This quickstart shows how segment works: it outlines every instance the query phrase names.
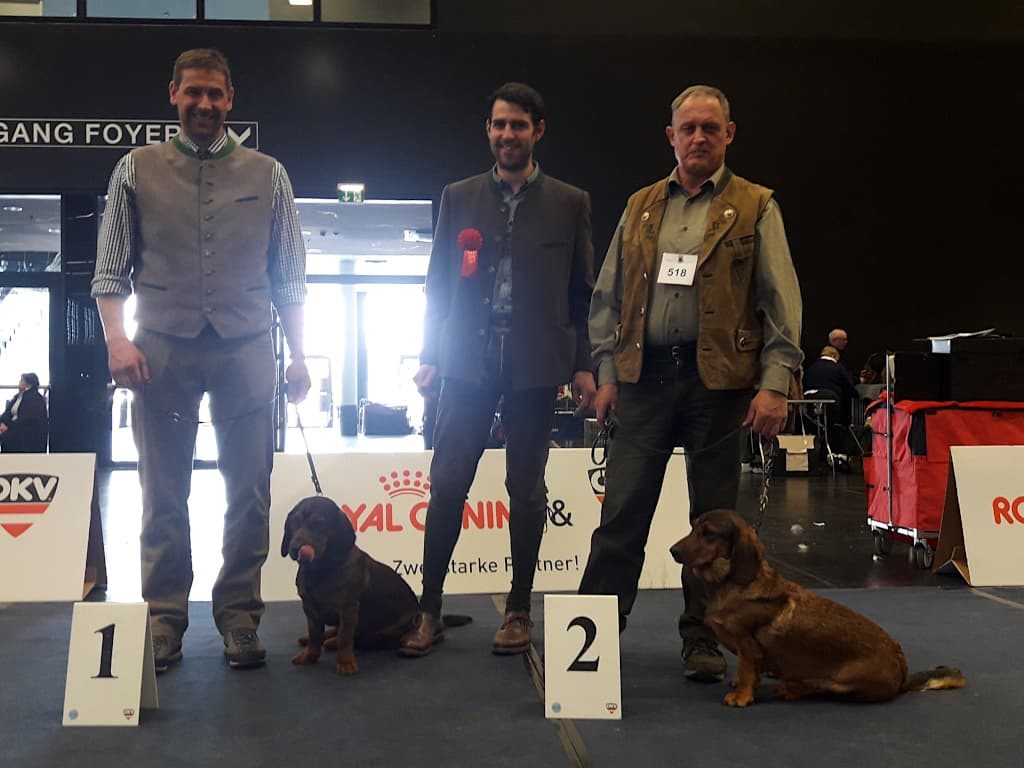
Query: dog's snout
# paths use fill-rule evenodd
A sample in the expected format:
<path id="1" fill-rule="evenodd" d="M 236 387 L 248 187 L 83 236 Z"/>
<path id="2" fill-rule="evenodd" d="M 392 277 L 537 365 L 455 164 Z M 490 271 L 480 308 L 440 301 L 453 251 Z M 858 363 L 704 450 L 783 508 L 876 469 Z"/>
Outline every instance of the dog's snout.
<path id="1" fill-rule="evenodd" d="M 688 547 L 688 543 L 689 535 L 680 540 L 670 547 L 670 553 L 675 561 L 680 564 L 686 564 L 686 555 Z"/>

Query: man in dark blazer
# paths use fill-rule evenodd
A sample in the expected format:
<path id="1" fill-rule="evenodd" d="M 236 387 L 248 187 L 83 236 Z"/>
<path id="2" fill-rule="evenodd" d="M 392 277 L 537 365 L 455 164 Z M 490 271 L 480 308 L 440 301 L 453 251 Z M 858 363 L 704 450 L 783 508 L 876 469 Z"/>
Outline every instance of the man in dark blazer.
<path id="1" fill-rule="evenodd" d="M 47 407 L 44 397 L 38 392 L 39 380 L 35 373 L 26 373 L 21 376 L 18 387 L 19 393 L 8 402 L 5 410 L 0 419 L 0 444 L 4 453 L 45 453 L 47 449 L 48 427 Z"/>
<path id="2" fill-rule="evenodd" d="M 431 468 L 431 497 L 426 520 L 421 611 L 415 628 L 402 639 L 401 654 L 422 657 L 444 636 L 440 615 L 444 577 L 461 529 L 464 504 L 500 400 L 505 432 L 513 577 L 502 626 L 495 635 L 493 651 L 499 654 L 523 653 L 530 645 L 530 597 L 546 512 L 545 469 L 557 387 L 572 378 L 574 394 L 581 408 L 588 408 L 595 390 L 586 318 L 594 279 L 590 200 L 587 192 L 542 174 L 532 152 L 546 130 L 542 97 L 529 86 L 509 82 L 492 94 L 486 128 L 495 165 L 486 172 L 449 185 L 443 190 L 426 283 L 427 308 L 421 366 L 414 379 L 423 394 L 441 381 Z"/>
<path id="3" fill-rule="evenodd" d="M 833 395 L 837 396 L 836 412 L 837 416 L 833 422 L 837 424 L 850 424 L 851 403 L 859 397 L 849 370 L 839 362 L 840 354 L 836 347 L 826 346 L 821 349 L 820 358 L 808 366 L 803 377 L 803 388 L 805 393 Z"/>

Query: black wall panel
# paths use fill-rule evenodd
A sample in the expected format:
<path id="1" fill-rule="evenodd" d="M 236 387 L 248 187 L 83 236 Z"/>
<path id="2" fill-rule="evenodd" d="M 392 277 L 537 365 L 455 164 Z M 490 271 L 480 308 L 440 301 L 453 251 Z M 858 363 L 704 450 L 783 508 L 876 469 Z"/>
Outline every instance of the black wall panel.
<path id="1" fill-rule="evenodd" d="M 663 132 L 672 96 L 694 81 L 716 84 L 729 93 L 738 130 L 728 161 L 736 172 L 777 190 L 805 297 L 805 348 L 815 353 L 834 324 L 849 328 L 851 365 L 884 346 L 903 346 L 916 335 L 991 326 L 1024 334 L 1017 309 L 1024 270 L 1014 224 L 1024 204 L 1020 126 L 1024 111 L 1021 35 L 981 30 L 993 39 L 948 40 L 932 23 L 926 40 L 877 24 L 835 22 L 839 35 L 817 36 L 822 19 L 796 26 L 790 38 L 779 23 L 763 38 L 741 26 L 744 37 L 731 37 L 726 13 L 703 20 L 714 34 L 690 35 L 675 16 L 659 30 L 655 10 L 615 35 L 613 23 L 572 25 L 566 17 L 534 25 L 518 18 L 515 33 L 500 34 L 461 2 L 441 2 L 435 30 L 358 30 L 342 28 L 0 23 L 0 117 L 174 119 L 166 88 L 175 54 L 186 47 L 215 45 L 232 60 L 237 91 L 233 118 L 259 121 L 261 149 L 282 159 L 300 196 L 332 196 L 337 180 L 363 180 L 371 198 L 439 198 L 442 184 L 486 168 L 490 162 L 483 126 L 486 94 L 505 79 L 522 79 L 538 87 L 549 103 L 548 132 L 537 153 L 544 170 L 591 190 L 596 250 L 602 256 L 628 193 L 670 171 L 673 160 Z M 0 148 L 0 191 L 101 191 L 121 150 Z"/>

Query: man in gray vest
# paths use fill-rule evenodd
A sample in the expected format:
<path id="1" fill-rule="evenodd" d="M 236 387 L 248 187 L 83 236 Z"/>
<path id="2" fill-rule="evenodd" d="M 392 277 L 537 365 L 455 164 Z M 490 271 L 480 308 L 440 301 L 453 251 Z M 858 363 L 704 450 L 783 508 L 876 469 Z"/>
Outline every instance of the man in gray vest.
<path id="1" fill-rule="evenodd" d="M 111 177 L 92 291 L 101 314 L 114 383 L 134 390 L 134 427 L 143 497 L 142 548 L 142 593 L 150 608 L 156 670 L 160 672 L 182 657 L 182 637 L 188 624 L 188 596 L 192 581 L 188 500 L 201 397 L 207 392 L 226 492 L 222 567 L 212 593 L 214 616 L 230 667 L 260 666 L 267 655 L 255 634 L 265 606 L 260 595 L 260 571 L 267 555 L 270 478 L 273 458 L 272 414 L 277 378 L 271 335 L 272 301 L 278 310 L 292 359 L 286 374 L 289 401 L 302 401 L 311 385 L 303 356 L 303 303 L 305 295 L 305 253 L 290 182 L 280 162 L 239 145 L 224 131 L 234 94 L 227 60 L 216 50 L 200 49 L 183 52 L 175 63 L 169 93 L 180 119 L 180 134 L 171 140 L 132 151 L 118 162 Z M 124 325 L 124 303 L 134 289 L 138 330 L 129 340 Z"/>

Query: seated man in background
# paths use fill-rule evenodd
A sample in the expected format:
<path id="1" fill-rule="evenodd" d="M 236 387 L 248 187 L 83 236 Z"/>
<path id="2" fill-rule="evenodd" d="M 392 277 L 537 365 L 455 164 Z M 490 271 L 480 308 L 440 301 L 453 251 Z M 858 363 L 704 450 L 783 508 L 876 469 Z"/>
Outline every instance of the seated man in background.
<path id="1" fill-rule="evenodd" d="M 5 410 L 0 418 L 0 444 L 4 453 L 43 453 L 47 452 L 48 421 L 46 400 L 38 390 L 39 378 L 35 373 L 22 373 L 18 387 L 18 393 L 8 402 Z"/>
<path id="2" fill-rule="evenodd" d="M 821 399 L 836 399 L 837 403 L 835 423 L 849 425 L 850 421 L 852 402 L 859 397 L 849 371 L 839 363 L 840 352 L 832 346 L 824 346 L 821 351 L 819 359 L 810 364 L 804 373 L 803 386 L 805 394 L 813 392 L 821 395 Z"/>

